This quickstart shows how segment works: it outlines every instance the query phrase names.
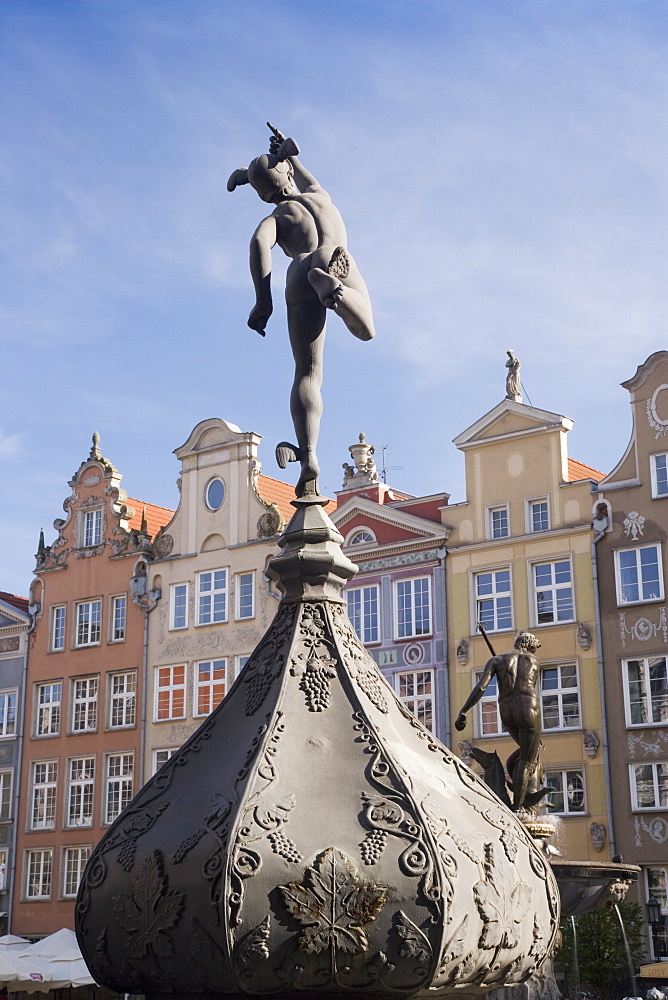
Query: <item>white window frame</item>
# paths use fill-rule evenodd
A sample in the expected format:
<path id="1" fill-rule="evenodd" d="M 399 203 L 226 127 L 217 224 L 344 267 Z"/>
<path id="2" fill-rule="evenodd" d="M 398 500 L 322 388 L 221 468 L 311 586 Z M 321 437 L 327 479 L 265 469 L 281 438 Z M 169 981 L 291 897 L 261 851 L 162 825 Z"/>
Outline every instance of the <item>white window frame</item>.
<path id="1" fill-rule="evenodd" d="M 14 768 L 2 768 L 0 771 L 0 821 L 5 822 L 11 821 L 13 817 Z"/>
<path id="2" fill-rule="evenodd" d="M 185 583 L 171 584 L 170 589 L 169 629 L 174 631 L 188 628 L 189 612 L 189 585 L 186 581 Z M 183 591 L 183 611 L 182 620 L 178 625 L 176 622 L 176 603 L 178 591 Z"/>
<path id="3" fill-rule="evenodd" d="M 155 691 L 154 714 L 154 722 L 160 722 L 181 720 L 186 718 L 187 706 L 187 664 L 181 663 L 170 665 L 159 665 L 154 668 Z M 174 695 L 177 691 L 182 692 L 183 700 L 183 714 L 174 715 Z M 169 714 L 160 718 L 160 693 L 168 693 Z M 169 683 L 160 683 L 160 671 L 169 671 Z M 183 680 L 176 682 L 174 676 L 174 670 L 183 670 Z"/>
<path id="4" fill-rule="evenodd" d="M 18 688 L 7 688 L 0 691 L 0 739 L 8 739 L 17 737 L 18 705 Z"/>
<path id="5" fill-rule="evenodd" d="M 380 589 L 378 584 L 369 584 L 348 588 L 344 591 L 347 601 L 348 616 L 361 642 L 367 645 L 378 644 L 381 640 Z M 355 609 L 351 607 L 352 594 L 359 594 L 359 616 Z M 375 630 L 371 621 L 374 614 L 376 619 Z M 373 607 L 375 603 L 375 612 Z"/>
<path id="6" fill-rule="evenodd" d="M 36 739 L 48 738 L 60 735 L 62 716 L 62 695 L 63 685 L 61 680 L 51 680 L 36 684 L 34 690 L 35 721 L 34 728 L 34 735 Z M 52 695 L 48 701 L 41 701 L 42 691 Z M 57 697 L 53 697 L 56 693 L 57 688 Z"/>
<path id="7" fill-rule="evenodd" d="M 668 709 L 668 656 L 662 654 L 655 656 L 639 656 L 622 659 L 622 669 L 626 722 L 628 728 L 639 728 L 656 727 L 668 725 L 668 710 L 664 721 L 653 721 L 651 717 L 652 701 L 651 680 L 649 672 L 653 661 L 663 661 L 667 677 L 666 704 Z M 648 717 L 648 721 L 642 722 L 632 722 L 630 681 L 629 676 L 629 666 L 633 663 L 641 664 L 642 683 L 643 690 L 639 693 L 644 696 L 643 701 L 644 712 Z"/>
<path id="8" fill-rule="evenodd" d="M 107 826 L 114 822 L 119 815 L 132 799 L 134 794 L 134 751 L 122 751 L 105 754 L 104 780 L 103 820 L 102 825 Z M 127 768 L 129 761 L 130 770 L 115 775 L 111 775 L 112 762 L 120 762 L 120 768 Z M 118 807 L 110 808 L 111 804 L 110 799 L 113 787 L 118 789 Z"/>
<path id="9" fill-rule="evenodd" d="M 505 539 L 510 537 L 510 517 L 509 506 L 508 502 L 491 505 L 486 508 L 486 521 L 487 539 L 492 540 Z M 499 529 L 494 524 L 494 515 L 498 513 L 505 514 L 505 531 L 499 533 Z"/>
<path id="10" fill-rule="evenodd" d="M 630 785 L 632 809 L 633 812 L 659 812 L 668 810 L 668 780 L 666 791 L 667 791 L 665 804 L 660 804 L 660 791 L 658 769 L 661 765 L 668 769 L 668 761 L 643 761 L 645 762 L 629 764 Z M 655 801 L 659 801 L 659 805 L 649 806 L 644 806 L 639 804 L 638 800 L 637 779 L 638 781 L 637 770 L 648 766 L 652 772 L 652 781 Z"/>
<path id="11" fill-rule="evenodd" d="M 127 594 L 118 594 L 112 596 L 110 600 L 109 629 L 109 643 L 115 643 L 124 642 L 126 639 L 127 623 L 127 613 L 128 607 Z"/>
<path id="12" fill-rule="evenodd" d="M 228 691 L 227 674 L 228 662 L 227 658 L 217 658 L 208 660 L 197 661 L 194 666 L 193 714 L 193 718 L 206 718 L 226 696 Z M 213 676 L 209 679 L 201 679 L 200 674 L 200 667 L 211 667 L 212 674 L 214 670 L 222 670 L 223 674 L 222 682 L 218 680 L 214 680 Z M 199 702 L 200 694 L 208 692 L 209 709 L 203 713 L 199 709 Z M 222 683 L 224 689 L 222 697 L 216 702 L 215 690 Z"/>
<path id="13" fill-rule="evenodd" d="M 625 607 L 648 603 L 656 603 L 664 600 L 663 568 L 662 557 L 662 546 L 660 542 L 655 542 L 642 545 L 625 547 L 621 549 L 616 549 L 614 553 L 615 569 L 615 580 L 617 601 L 618 607 Z M 643 585 L 641 579 L 642 573 L 638 574 L 638 570 L 641 566 L 640 552 L 652 548 L 657 549 L 657 555 L 659 597 L 644 597 L 641 592 Z M 621 565 L 621 555 L 628 552 L 636 552 L 636 573 L 638 580 L 637 584 L 640 596 L 637 601 L 624 600 L 622 592 Z"/>
<path id="14" fill-rule="evenodd" d="M 551 517 L 550 496 L 543 496 L 528 498 L 525 503 L 526 521 L 526 532 L 530 534 L 536 534 L 543 533 L 550 530 L 551 526 Z M 534 527 L 534 506 L 540 504 L 545 504 L 547 513 L 547 527 L 538 528 Z"/>
<path id="15" fill-rule="evenodd" d="M 101 644 L 102 626 L 102 600 L 97 598 L 79 602 L 75 605 L 74 644 L 76 648 L 96 646 Z"/>
<path id="16" fill-rule="evenodd" d="M 250 654 L 243 654 L 234 656 L 234 660 L 229 662 L 228 669 L 230 671 L 229 686 L 231 686 L 236 680 L 250 658 Z"/>
<path id="17" fill-rule="evenodd" d="M 3 848 L 0 851 L 0 892 L 4 892 L 7 891 L 9 885 L 8 874 L 8 850 Z"/>
<path id="18" fill-rule="evenodd" d="M 511 565 L 503 565 L 483 569 L 477 569 L 472 572 L 472 622 L 471 635 L 479 635 L 477 623 L 483 620 L 480 607 L 483 602 L 491 601 L 493 605 L 493 620 L 491 624 L 483 622 L 488 633 L 498 633 L 514 631 L 514 610 L 513 577 Z M 499 627 L 500 616 L 498 609 L 498 600 L 504 600 L 506 597 L 509 601 L 509 608 L 510 622 L 507 626 Z M 492 576 L 491 593 L 482 595 L 478 592 L 479 580 L 486 575 Z M 508 590 L 497 590 L 497 574 L 508 573 Z"/>
<path id="19" fill-rule="evenodd" d="M 157 748 L 152 751 L 153 768 L 152 773 L 154 776 L 160 769 L 180 748 L 174 747 L 169 748 Z M 166 755 L 163 760 L 159 760 L 158 755 L 162 755 Z"/>
<path id="20" fill-rule="evenodd" d="M 426 667 L 422 669 L 396 671 L 393 676 L 395 690 L 399 698 L 425 727 L 433 732 L 436 720 L 435 675 L 433 668 Z M 418 691 L 419 680 L 418 675 L 423 675 L 428 678 L 429 689 L 426 693 Z M 403 679 L 411 679 L 413 691 L 407 692 L 402 685 Z M 421 711 L 421 706 L 430 704 L 429 712 Z"/>
<path id="21" fill-rule="evenodd" d="M 433 625 L 432 592 L 432 579 L 430 575 L 425 575 L 393 580 L 394 608 L 394 632 L 396 640 L 400 640 L 426 637 L 432 635 Z M 426 630 L 416 631 L 415 600 L 416 583 L 427 582 L 427 614 L 428 620 Z M 400 628 L 399 605 L 399 597 L 400 587 L 408 585 L 410 589 L 410 630 L 401 634 Z"/>
<path id="22" fill-rule="evenodd" d="M 113 730 L 134 728 L 136 724 L 137 690 L 137 670 L 128 670 L 109 673 L 108 678 L 108 693 L 107 697 L 108 711 L 107 728 Z M 114 721 L 115 708 L 120 709 L 120 715 L 123 721 L 119 722 Z M 115 684 L 122 681 L 122 685 L 115 690 Z"/>
<path id="23" fill-rule="evenodd" d="M 375 533 L 368 527 L 358 525 L 349 532 L 344 542 L 344 546 L 366 546 L 376 544 L 377 540 Z"/>
<path id="24" fill-rule="evenodd" d="M 196 627 L 228 622 L 229 616 L 229 571 L 226 567 L 198 572 L 196 579 Z M 222 574 L 223 584 L 216 578 Z"/>
<path id="25" fill-rule="evenodd" d="M 58 759 L 31 761 L 31 780 L 29 804 L 28 829 L 34 831 L 55 829 L 56 823 L 57 792 L 58 782 Z"/>
<path id="26" fill-rule="evenodd" d="M 655 454 L 650 456 L 651 488 L 653 498 L 658 499 L 663 498 L 668 496 L 668 454 L 664 452 Z M 666 473 L 666 488 L 660 492 L 659 483 L 659 477 L 657 473 L 657 459 L 661 459 L 664 467 L 661 471 Z"/>
<path id="27" fill-rule="evenodd" d="M 61 853 L 61 899 L 72 899 L 76 898 L 79 886 L 92 849 L 92 845 L 67 845 L 62 848 Z M 77 875 L 76 880 L 76 886 L 68 891 L 68 883 L 73 873 Z M 73 855 L 76 867 L 71 870 L 69 855 Z"/>
<path id="28" fill-rule="evenodd" d="M 82 548 L 91 548 L 99 546 L 102 542 L 102 508 L 98 507 L 83 512 L 81 531 Z"/>
<path id="29" fill-rule="evenodd" d="M 531 618 L 532 628 L 550 627 L 572 623 L 576 621 L 575 608 L 575 596 L 573 566 L 570 555 L 559 557 L 554 557 L 532 561 L 529 566 L 531 594 Z M 570 590 L 570 617 L 564 618 L 558 618 L 559 610 L 559 595 L 567 590 Z M 536 579 L 536 570 L 540 567 L 551 566 L 551 584 L 539 588 Z M 561 564 L 568 564 L 569 572 L 569 583 L 561 583 L 556 581 L 556 567 Z M 552 602 L 552 611 L 548 612 L 539 610 L 538 595 L 547 593 L 551 594 Z M 539 621 L 540 615 L 553 614 L 553 621 Z"/>
<path id="30" fill-rule="evenodd" d="M 579 668 L 577 660 L 566 660 L 553 663 L 542 663 L 540 670 L 540 689 L 542 728 L 544 733 L 571 731 L 577 731 L 582 729 L 582 705 L 579 684 Z M 544 704 L 546 699 L 556 699 L 558 709 L 559 725 L 546 728 Z M 566 720 L 567 716 L 564 707 L 564 697 L 576 695 L 578 710 L 578 720 L 576 724 L 567 724 Z M 562 669 L 574 667 L 575 675 L 575 686 L 564 685 L 562 681 Z M 557 686 L 553 688 L 544 688 L 544 672 L 557 670 Z"/>
<path id="31" fill-rule="evenodd" d="M 67 617 L 67 604 L 53 605 L 50 610 L 50 652 L 61 652 L 65 650 Z"/>
<path id="32" fill-rule="evenodd" d="M 550 815 L 561 816 L 565 817 L 576 816 L 581 817 L 588 814 L 587 788 L 584 766 L 578 766 L 568 767 L 563 767 L 545 768 L 544 773 L 544 780 L 546 785 L 550 785 L 554 775 L 561 774 L 561 788 L 556 790 L 562 792 L 564 805 L 563 810 L 550 809 Z M 575 774 L 580 775 L 582 782 L 582 790 L 583 800 L 581 809 L 569 809 L 568 782 L 568 776 Z M 548 795 L 546 802 L 551 801 Z"/>
<path id="33" fill-rule="evenodd" d="M 252 620 L 255 616 L 255 571 L 247 571 L 236 574 L 235 589 L 235 620 L 239 621 Z M 250 613 L 242 614 L 241 600 L 242 594 L 242 586 L 248 586 L 248 583 L 244 584 L 241 583 L 245 578 L 250 578 Z"/>
<path id="34" fill-rule="evenodd" d="M 87 675 L 89 676 L 71 678 L 71 689 L 70 694 L 71 710 L 70 733 L 75 734 L 96 732 L 98 727 L 99 699 L 99 675 Z M 83 710 L 83 726 L 81 722 L 81 714 L 79 710 Z"/>
<path id="35" fill-rule="evenodd" d="M 651 950 L 651 958 L 656 962 L 668 956 L 668 864 L 650 864 L 643 866 L 643 880 L 645 888 L 644 899 L 654 897 L 661 907 L 662 924 L 657 928 L 658 932 L 648 934 Z M 660 870 L 663 874 L 663 885 L 657 884 L 655 880 L 650 880 L 649 874 L 651 870 Z M 656 947 L 657 937 L 661 937 L 664 947 L 659 952 Z"/>
<path id="36" fill-rule="evenodd" d="M 84 755 L 79 757 L 71 757 L 66 760 L 67 772 L 67 786 L 65 808 L 65 827 L 69 829 L 92 828 L 94 820 L 94 811 L 96 759 L 95 755 Z"/>
<path id="37" fill-rule="evenodd" d="M 498 680 L 494 675 L 483 695 L 475 706 L 474 723 L 474 729 L 477 739 L 499 738 L 500 736 L 507 735 L 507 731 L 504 726 L 501 718 L 498 699 Z M 497 727 L 492 731 L 485 732 L 483 709 L 487 710 L 486 714 L 487 718 L 493 715 Z M 474 672 L 474 685 L 481 680 L 482 670 Z"/>
<path id="38" fill-rule="evenodd" d="M 24 899 L 33 901 L 38 900 L 47 901 L 51 899 L 52 888 L 54 847 L 42 847 L 34 849 L 26 850 L 24 854 Z M 44 891 L 30 892 L 32 881 L 33 861 L 39 863 L 34 870 L 38 878 L 39 889 Z"/>

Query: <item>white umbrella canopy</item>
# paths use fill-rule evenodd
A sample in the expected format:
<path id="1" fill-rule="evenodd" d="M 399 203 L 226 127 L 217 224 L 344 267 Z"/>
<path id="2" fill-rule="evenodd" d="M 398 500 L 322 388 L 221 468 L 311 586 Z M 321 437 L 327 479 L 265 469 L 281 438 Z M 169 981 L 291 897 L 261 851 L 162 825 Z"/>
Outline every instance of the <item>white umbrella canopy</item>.
<path id="1" fill-rule="evenodd" d="M 24 991 L 29 993 L 37 991 L 47 991 L 51 988 L 52 974 L 45 967 L 45 963 L 37 957 L 33 960 L 19 956 L 16 947 L 11 944 L 0 945 L 0 985 L 11 985 L 13 991 Z"/>
<path id="2" fill-rule="evenodd" d="M 83 959 L 74 931 L 63 928 L 51 935 L 36 942 L 19 953 L 21 957 L 32 958 L 51 975 L 50 989 L 56 989 L 68 986 L 91 985 L 95 983 Z"/>
<path id="3" fill-rule="evenodd" d="M 0 936 L 0 946 L 13 947 L 27 946 L 30 945 L 29 940 L 23 937 L 11 934 L 8 934 Z"/>

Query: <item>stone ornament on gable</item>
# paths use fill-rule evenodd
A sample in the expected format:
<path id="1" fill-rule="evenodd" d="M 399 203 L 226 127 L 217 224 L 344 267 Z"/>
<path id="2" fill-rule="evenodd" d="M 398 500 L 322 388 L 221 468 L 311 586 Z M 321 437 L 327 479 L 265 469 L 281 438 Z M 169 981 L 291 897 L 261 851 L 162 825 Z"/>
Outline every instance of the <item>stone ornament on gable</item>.
<path id="1" fill-rule="evenodd" d="M 277 508 L 268 510 L 259 517 L 257 524 L 257 533 L 259 537 L 264 538 L 272 537 L 280 532 L 282 526 L 282 518 Z"/>
<path id="2" fill-rule="evenodd" d="M 577 630 L 577 640 L 579 645 L 582 649 L 587 650 L 592 646 L 592 635 L 590 631 L 583 623 L 579 622 Z"/>
<path id="3" fill-rule="evenodd" d="M 465 665 L 468 663 L 470 652 L 470 647 L 469 640 L 463 637 L 458 644 L 456 650 L 457 659 L 460 664 Z"/>
<path id="4" fill-rule="evenodd" d="M 600 741 L 597 735 L 594 731 L 585 731 L 583 734 L 583 745 L 585 754 L 591 758 L 595 758 L 597 754 L 600 745 Z"/>
<path id="5" fill-rule="evenodd" d="M 635 541 L 640 536 L 642 536 L 645 522 L 645 517 L 634 510 L 629 512 L 623 523 L 625 535 Z"/>
<path id="6" fill-rule="evenodd" d="M 606 838 L 606 830 L 604 825 L 597 822 L 593 822 L 590 826 L 590 840 L 592 845 L 596 851 L 600 852 L 604 845 Z"/>
<path id="7" fill-rule="evenodd" d="M 161 528 L 156 536 L 153 546 L 155 553 L 158 558 L 165 558 L 170 555 L 173 549 L 174 543 L 173 537 L 164 531 L 164 528 Z"/>
<path id="8" fill-rule="evenodd" d="M 620 612 L 619 620 L 620 626 L 620 639 L 622 648 L 626 648 L 626 636 L 631 635 L 634 640 L 643 642 L 662 634 L 664 644 L 668 646 L 668 623 L 666 617 L 665 607 L 661 607 L 659 614 L 659 621 L 655 624 L 646 617 L 643 616 L 637 619 L 632 625 L 628 626 L 626 622 L 626 613 Z"/>
<path id="9" fill-rule="evenodd" d="M 83 485 L 89 487 L 95 486 L 99 484 L 101 480 L 99 475 L 92 474 L 83 479 Z"/>
<path id="10" fill-rule="evenodd" d="M 664 436 L 668 430 L 668 421 L 661 418 L 658 413 L 657 406 L 658 396 L 662 390 L 668 390 L 668 384 L 661 384 L 654 392 L 651 398 L 647 400 L 647 417 L 649 425 L 655 432 L 655 439 Z"/>

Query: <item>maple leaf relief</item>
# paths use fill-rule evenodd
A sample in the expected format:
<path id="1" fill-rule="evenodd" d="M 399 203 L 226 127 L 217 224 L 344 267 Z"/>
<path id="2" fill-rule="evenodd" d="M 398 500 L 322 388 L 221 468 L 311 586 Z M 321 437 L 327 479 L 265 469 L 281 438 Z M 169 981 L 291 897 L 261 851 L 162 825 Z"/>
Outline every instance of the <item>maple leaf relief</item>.
<path id="1" fill-rule="evenodd" d="M 374 920 L 387 900 L 390 887 L 374 884 L 363 879 L 354 864 L 341 852 L 331 846 L 321 854 L 312 867 L 306 868 L 303 883 L 292 882 L 280 888 L 283 904 L 289 912 L 303 926 L 298 941 L 298 947 L 308 953 L 319 953 L 329 948 L 351 953 L 360 953 L 368 950 L 370 946 L 364 926 Z"/>
<path id="2" fill-rule="evenodd" d="M 173 945 L 167 932 L 179 921 L 184 906 L 185 894 L 177 890 L 169 890 L 167 877 L 164 871 L 162 851 L 156 849 L 146 860 L 138 873 L 132 880 L 130 895 L 115 894 L 112 898 L 115 917 L 128 935 L 127 952 L 130 959 L 141 960 L 151 952 L 155 957 L 164 958 L 173 955 Z"/>

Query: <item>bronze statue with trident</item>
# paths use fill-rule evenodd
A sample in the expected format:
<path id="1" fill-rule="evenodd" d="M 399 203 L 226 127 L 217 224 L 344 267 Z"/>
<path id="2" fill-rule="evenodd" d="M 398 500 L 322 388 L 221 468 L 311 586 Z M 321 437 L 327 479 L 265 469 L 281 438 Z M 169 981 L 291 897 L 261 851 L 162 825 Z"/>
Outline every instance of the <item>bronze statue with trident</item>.
<path id="1" fill-rule="evenodd" d="M 249 327 L 264 336 L 266 325 L 273 310 L 271 287 L 271 252 L 276 243 L 291 260 L 287 271 L 286 290 L 288 329 L 295 365 L 295 376 L 290 403 L 297 444 L 282 441 L 276 448 L 277 462 L 282 469 L 291 461 L 301 462 L 301 473 L 296 489 L 297 496 L 318 493 L 319 467 L 316 452 L 322 408 L 321 392 L 326 312 L 328 308 L 338 314 L 353 335 L 362 340 L 371 340 L 375 334 L 370 300 L 365 284 L 348 249 L 345 226 L 329 195 L 298 159 L 299 149 L 295 141 L 267 122 L 272 134 L 269 153 L 255 158 L 247 168 L 235 170 L 228 180 L 228 191 L 249 182 L 262 200 L 276 206 L 273 212 L 260 223 L 252 238 L 250 248 L 250 268 L 257 299 L 248 319 Z"/>

